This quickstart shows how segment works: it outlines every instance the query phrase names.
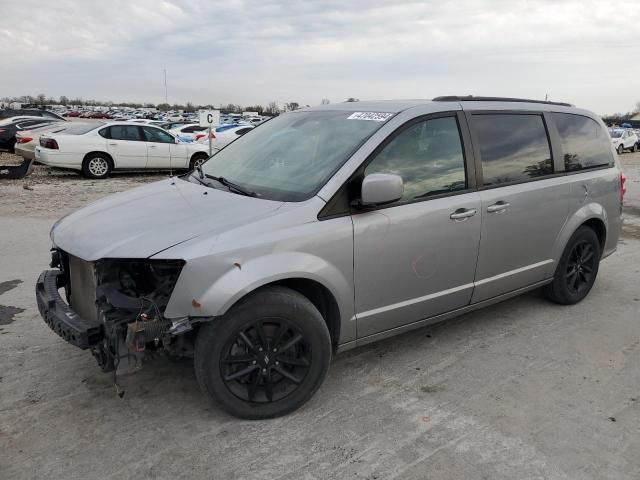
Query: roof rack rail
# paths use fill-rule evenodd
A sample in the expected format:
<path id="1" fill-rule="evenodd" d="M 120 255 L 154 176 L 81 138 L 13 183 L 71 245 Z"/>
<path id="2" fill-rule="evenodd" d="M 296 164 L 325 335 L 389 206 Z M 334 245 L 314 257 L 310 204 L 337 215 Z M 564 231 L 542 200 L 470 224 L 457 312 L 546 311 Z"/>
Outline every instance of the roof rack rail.
<path id="1" fill-rule="evenodd" d="M 533 103 L 537 103 L 573 107 L 573 105 L 568 103 L 539 100 L 517 98 L 501 97 L 497 97 L 475 96 L 470 95 L 466 96 L 439 96 L 432 99 L 432 101 L 446 102 L 459 101 L 497 101 L 510 102 Z"/>

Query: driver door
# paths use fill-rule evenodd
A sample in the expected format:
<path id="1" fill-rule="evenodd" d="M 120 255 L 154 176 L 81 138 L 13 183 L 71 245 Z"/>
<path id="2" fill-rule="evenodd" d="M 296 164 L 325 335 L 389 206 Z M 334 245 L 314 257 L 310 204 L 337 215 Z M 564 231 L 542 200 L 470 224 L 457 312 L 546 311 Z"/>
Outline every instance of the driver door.
<path id="1" fill-rule="evenodd" d="M 352 215 L 354 230 L 354 273 L 357 333 L 360 338 L 402 326 L 468 305 L 471 299 L 481 231 L 480 196 L 474 189 L 473 167 L 468 170 L 465 152 L 461 134 L 466 125 L 457 114 L 432 116 L 411 121 L 387 141 L 365 168 L 364 173 L 392 173 L 402 176 L 405 194 L 398 201 Z"/>

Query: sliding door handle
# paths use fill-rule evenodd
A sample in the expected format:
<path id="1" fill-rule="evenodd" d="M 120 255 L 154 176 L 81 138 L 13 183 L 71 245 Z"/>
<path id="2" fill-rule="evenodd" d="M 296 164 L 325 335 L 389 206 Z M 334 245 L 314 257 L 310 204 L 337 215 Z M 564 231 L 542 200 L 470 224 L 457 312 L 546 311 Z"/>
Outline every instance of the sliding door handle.
<path id="1" fill-rule="evenodd" d="M 508 208 L 510 207 L 510 203 L 502 201 L 499 201 L 487 207 L 487 212 L 492 213 L 499 213 L 504 211 Z"/>

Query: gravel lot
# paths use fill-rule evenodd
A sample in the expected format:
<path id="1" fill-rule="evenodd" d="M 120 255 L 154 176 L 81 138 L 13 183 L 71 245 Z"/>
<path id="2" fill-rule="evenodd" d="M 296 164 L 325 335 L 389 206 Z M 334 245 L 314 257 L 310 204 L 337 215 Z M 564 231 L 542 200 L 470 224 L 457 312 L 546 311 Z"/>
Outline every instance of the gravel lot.
<path id="1" fill-rule="evenodd" d="M 337 356 L 324 386 L 304 408 L 284 418 L 261 422 L 239 421 L 208 404 L 196 386 L 191 363 L 160 358 L 121 382 L 127 392 L 122 400 L 115 395 L 111 377 L 100 373 L 90 355 L 69 345 L 52 333 L 39 317 L 32 292 L 36 275 L 48 265 L 49 228 L 56 218 L 99 197 L 162 178 L 166 174 L 122 175 L 101 182 L 38 167 L 26 180 L 0 181 L 0 432 L 0 479 L 219 478 L 326 479 L 640 479 L 640 226 L 640 153 L 621 156 L 628 179 L 625 231 L 618 252 L 603 262 L 595 288 L 585 302 L 569 308 L 549 304 L 535 292 L 439 325 L 409 333 Z M 1 155 L 0 163 L 13 161 L 8 155 Z"/>

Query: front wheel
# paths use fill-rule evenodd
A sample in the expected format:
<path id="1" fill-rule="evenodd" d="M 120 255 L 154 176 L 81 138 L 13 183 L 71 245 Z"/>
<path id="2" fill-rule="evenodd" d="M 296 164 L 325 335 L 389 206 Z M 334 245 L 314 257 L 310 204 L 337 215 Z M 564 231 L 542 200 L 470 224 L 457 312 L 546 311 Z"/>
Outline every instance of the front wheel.
<path id="1" fill-rule="evenodd" d="M 598 272 L 601 253 L 599 239 L 591 228 L 582 226 L 573 234 L 566 247 L 556 269 L 553 282 L 546 287 L 546 294 L 549 299 L 557 303 L 568 305 L 578 303 L 588 295 L 595 281 Z"/>
<path id="2" fill-rule="evenodd" d="M 208 159 L 209 158 L 206 154 L 200 153 L 202 154 L 194 154 L 191 160 L 190 165 L 190 169 L 193 170 L 198 167 L 205 163 Z"/>
<path id="3" fill-rule="evenodd" d="M 201 328 L 196 339 L 194 365 L 197 379 L 204 392 L 225 410 L 235 416 L 248 419 L 262 419 L 282 416 L 302 406 L 319 388 L 327 373 L 331 356 L 331 340 L 325 321 L 314 305 L 304 296 L 288 288 L 274 286 L 261 289 L 242 301 L 221 318 Z"/>
<path id="4" fill-rule="evenodd" d="M 622 155 L 624 152 L 624 146 L 621 144 L 620 144 L 617 149 L 617 153 L 620 155 Z"/>

